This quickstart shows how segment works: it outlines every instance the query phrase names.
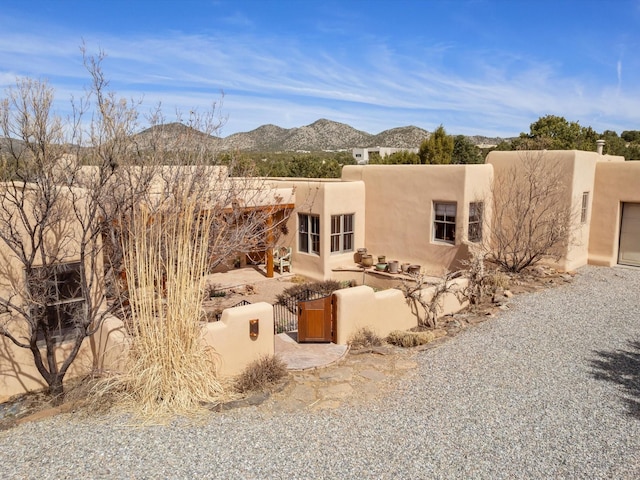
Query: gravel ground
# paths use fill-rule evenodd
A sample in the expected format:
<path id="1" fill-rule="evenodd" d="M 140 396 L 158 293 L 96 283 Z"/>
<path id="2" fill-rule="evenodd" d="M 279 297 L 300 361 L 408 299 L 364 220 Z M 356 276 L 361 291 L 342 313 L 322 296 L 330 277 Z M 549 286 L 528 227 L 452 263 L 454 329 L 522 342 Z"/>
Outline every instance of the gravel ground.
<path id="1" fill-rule="evenodd" d="M 283 478 L 290 479 L 305 478 L 640 478 L 640 461 L 640 269 L 586 267 L 581 271 L 572 284 L 516 297 L 508 311 L 496 318 L 467 330 L 440 347 L 418 354 L 418 368 L 404 379 L 398 391 L 383 400 L 373 400 L 365 407 L 343 407 L 332 411 L 286 414 L 261 406 L 212 415 L 207 424 L 195 426 L 177 422 L 169 426 L 131 427 L 123 417 L 100 423 L 65 415 L 0 432 L 0 475 L 4 478 Z"/>

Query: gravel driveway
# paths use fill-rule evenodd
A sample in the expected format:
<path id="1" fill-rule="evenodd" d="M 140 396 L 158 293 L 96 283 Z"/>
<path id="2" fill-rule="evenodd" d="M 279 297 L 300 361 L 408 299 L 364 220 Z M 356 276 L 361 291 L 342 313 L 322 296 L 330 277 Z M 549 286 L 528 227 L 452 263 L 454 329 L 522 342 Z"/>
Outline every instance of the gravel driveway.
<path id="1" fill-rule="evenodd" d="M 582 269 L 572 284 L 516 297 L 509 311 L 496 318 L 467 330 L 440 347 L 418 354 L 418 367 L 405 378 L 396 394 L 361 407 L 344 407 L 331 411 L 284 414 L 259 406 L 212 415 L 207 425 L 189 426 L 177 422 L 170 426 L 132 427 L 122 418 L 100 423 L 63 415 L 0 433 L 0 475 L 4 478 L 286 478 L 489 478 L 640 478 L 640 269 L 586 267 Z"/>

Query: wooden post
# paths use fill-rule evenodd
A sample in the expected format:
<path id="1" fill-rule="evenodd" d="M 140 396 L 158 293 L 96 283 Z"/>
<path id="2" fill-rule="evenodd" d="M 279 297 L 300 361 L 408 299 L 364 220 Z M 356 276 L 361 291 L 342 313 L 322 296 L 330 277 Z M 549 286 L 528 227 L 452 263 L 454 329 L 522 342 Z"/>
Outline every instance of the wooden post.
<path id="1" fill-rule="evenodd" d="M 266 256 L 266 274 L 267 278 L 274 278 L 274 270 L 273 247 L 273 218 L 271 214 L 269 214 L 266 221 L 267 227 L 266 241 L 267 245 Z"/>

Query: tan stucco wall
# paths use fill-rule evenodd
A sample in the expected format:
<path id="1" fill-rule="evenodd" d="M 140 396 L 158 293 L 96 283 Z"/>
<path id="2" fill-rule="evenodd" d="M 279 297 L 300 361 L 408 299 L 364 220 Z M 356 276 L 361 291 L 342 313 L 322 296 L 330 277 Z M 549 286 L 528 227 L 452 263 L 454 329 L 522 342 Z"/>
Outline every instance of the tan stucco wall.
<path id="1" fill-rule="evenodd" d="M 5 337 L 0 336 L 0 401 L 5 400 L 11 396 L 33 390 L 38 390 L 46 387 L 46 383 L 36 368 L 32 353 L 29 349 L 18 347 Z M 47 255 L 55 252 L 58 263 L 77 262 L 80 258 L 79 249 L 80 225 L 75 217 L 73 208 L 81 210 L 86 193 L 81 189 L 70 190 L 63 188 L 60 193 L 59 216 L 57 223 L 46 232 L 45 239 Z M 23 264 L 5 242 L 0 242 L 0 296 L 11 300 L 14 305 L 23 307 L 27 293 L 26 276 Z M 85 374 L 103 363 L 100 350 L 96 345 L 96 340 L 85 339 L 77 356 L 67 373 L 66 379 Z M 19 312 L 14 311 L 2 313 L 0 320 L 5 328 L 23 341 L 27 341 L 29 333 L 28 325 Z M 103 299 L 102 292 L 103 284 L 101 276 L 96 275 L 89 280 L 93 285 L 92 296 L 94 308 L 102 309 L 100 303 Z M 62 342 L 56 350 L 57 363 L 61 365 L 72 347 L 72 342 Z M 101 254 L 97 256 L 94 269 L 88 260 L 84 271 L 90 276 L 94 272 L 102 272 Z M 0 198 L 5 216 L 15 207 L 12 202 Z M 16 221 L 18 234 L 25 236 L 24 227 Z M 28 184 L 27 186 L 26 202 L 32 201 Z M 40 264 L 40 257 L 36 256 L 34 267 Z M 29 241 L 23 243 L 29 255 Z M 29 213 L 33 207 L 27 207 L 23 210 Z M 100 250 L 100 244 L 95 247 Z"/>
<path id="2" fill-rule="evenodd" d="M 493 172 L 491 165 L 369 165 L 365 166 L 344 166 L 342 174 L 343 181 L 363 181 L 366 189 L 366 213 L 365 246 L 373 256 L 385 255 L 386 259 L 422 265 L 424 271 L 438 275 L 446 269 L 453 270 L 459 268 L 458 260 L 466 257 L 466 248 L 463 243 L 467 234 L 469 203 L 487 198 Z M 454 245 L 433 240 L 433 202 L 456 202 L 456 240 Z"/>
<path id="3" fill-rule="evenodd" d="M 221 376 L 230 376 L 239 374 L 252 362 L 263 356 L 272 356 L 274 352 L 274 333 L 273 306 L 265 302 L 251 304 L 224 310 L 220 321 L 206 324 L 203 334 L 204 341 L 213 348 L 217 364 L 217 373 Z M 250 337 L 249 323 L 250 319 L 259 319 L 259 335 L 255 338 Z"/>
<path id="4" fill-rule="evenodd" d="M 128 346 L 122 322 L 114 317 L 107 317 L 103 323 L 100 330 L 84 341 L 74 363 L 70 367 L 65 378 L 65 382 L 79 376 L 85 375 L 97 369 L 104 371 L 121 371 L 124 366 Z M 31 351 L 16 346 L 5 337 L 0 337 L 0 403 L 15 395 L 46 388 L 46 383 L 35 366 Z M 57 352 L 58 364 L 62 364 L 72 346 L 71 341 L 59 345 Z"/>
<path id="5" fill-rule="evenodd" d="M 421 311 L 414 312 L 401 291 L 396 289 L 389 289 L 376 292 L 371 287 L 363 285 L 334 292 L 337 302 L 336 314 L 337 344 L 347 344 L 353 335 L 359 330 L 366 327 L 381 337 L 386 337 L 392 330 L 407 330 L 418 325 L 418 318 L 415 314 L 422 315 Z M 440 300 L 441 316 L 457 312 L 466 306 L 466 302 L 460 302 L 457 296 L 452 293 L 447 293 Z M 423 290 L 423 298 L 428 301 L 433 295 L 434 287 L 428 287 Z M 466 280 L 457 280 L 457 285 L 461 290 L 466 284 Z"/>
<path id="6" fill-rule="evenodd" d="M 364 244 L 365 228 L 365 192 L 363 182 L 343 182 L 339 180 L 314 180 L 298 179 L 296 180 L 283 180 L 276 183 L 279 188 L 293 188 L 296 200 L 296 206 L 287 223 L 288 233 L 280 240 L 280 244 L 292 247 L 292 272 L 317 280 L 332 279 L 332 269 L 346 264 L 353 265 L 355 251 Z M 330 248 L 331 226 L 331 215 L 354 214 L 354 251 L 342 253 L 331 253 Z M 320 219 L 320 255 L 310 253 L 300 252 L 298 248 L 298 213 L 319 215 Z"/>
<path id="7" fill-rule="evenodd" d="M 640 161 L 614 162 L 601 162 L 596 165 L 594 200 L 592 205 L 591 224 L 589 239 L 589 264 L 611 266 L 617 264 L 619 242 L 621 207 L 622 202 L 640 203 Z"/>
<path id="8" fill-rule="evenodd" d="M 335 343 L 343 345 L 347 344 L 351 337 L 360 329 L 366 327 L 381 337 L 385 337 L 393 330 L 406 330 L 417 325 L 417 319 L 412 313 L 401 290 L 390 289 L 376 292 L 369 286 L 359 286 L 351 288 L 339 290 L 335 292 L 337 303 L 336 314 L 337 338 Z"/>

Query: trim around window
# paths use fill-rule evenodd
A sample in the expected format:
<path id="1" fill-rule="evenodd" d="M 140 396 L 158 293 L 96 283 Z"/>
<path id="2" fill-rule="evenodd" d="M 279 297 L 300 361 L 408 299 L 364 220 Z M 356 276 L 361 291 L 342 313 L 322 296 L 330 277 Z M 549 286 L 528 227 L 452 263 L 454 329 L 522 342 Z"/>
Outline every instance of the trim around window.
<path id="1" fill-rule="evenodd" d="M 483 202 L 471 202 L 469 205 L 468 234 L 468 240 L 475 243 L 483 241 L 483 214 L 484 206 Z"/>
<path id="2" fill-rule="evenodd" d="M 354 251 L 354 214 L 343 214 L 339 215 L 331 215 L 331 253 L 342 253 Z"/>
<path id="3" fill-rule="evenodd" d="M 581 213 L 581 223 L 584 224 L 587 222 L 588 214 L 589 197 L 590 193 L 588 191 L 584 192 L 583 192 L 582 196 Z"/>
<path id="4" fill-rule="evenodd" d="M 298 216 L 298 251 L 300 252 L 320 255 L 320 219 L 318 215 L 305 214 L 299 213 Z"/>
<path id="5" fill-rule="evenodd" d="M 51 265 L 44 267 L 34 267 L 27 277 L 28 288 L 35 305 L 32 315 L 43 316 L 42 326 L 47 329 L 54 342 L 59 343 L 67 339 L 78 326 L 78 318 L 86 316 L 86 300 L 82 290 L 82 265 L 78 262 Z M 39 343 L 45 341 L 45 334 L 44 330 L 39 330 L 37 335 Z"/>
<path id="6" fill-rule="evenodd" d="M 456 222 L 457 204 L 454 202 L 434 202 L 433 205 L 434 216 L 433 225 L 433 240 L 453 244 L 455 244 Z"/>

